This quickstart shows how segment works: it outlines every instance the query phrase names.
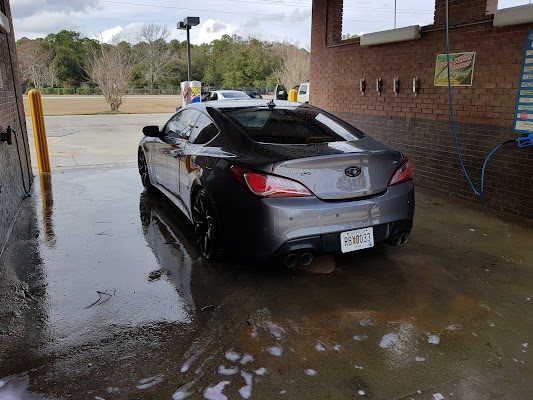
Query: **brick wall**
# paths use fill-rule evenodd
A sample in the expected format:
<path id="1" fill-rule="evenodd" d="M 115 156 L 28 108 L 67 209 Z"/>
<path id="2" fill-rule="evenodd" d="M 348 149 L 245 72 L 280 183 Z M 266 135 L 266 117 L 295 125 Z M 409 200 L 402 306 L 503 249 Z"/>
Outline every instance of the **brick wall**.
<path id="1" fill-rule="evenodd" d="M 1 252 L 9 230 L 13 223 L 16 213 L 25 194 L 24 186 L 28 189 L 32 178 L 31 173 L 31 166 L 29 160 L 29 153 L 22 98 L 18 83 L 18 65 L 15 50 L 15 44 L 12 26 L 10 34 L 0 33 L 0 132 L 11 126 L 15 131 L 16 137 L 13 137 L 13 144 L 9 145 L 5 142 L 0 142 L 0 250 Z M 10 8 L 7 0 L 0 0 L 0 10 L 11 20 Z"/>
<path id="2" fill-rule="evenodd" d="M 358 38 L 341 42 L 342 0 L 313 0 L 312 42 L 311 47 L 311 103 L 339 115 L 372 136 L 404 152 L 412 161 L 417 185 L 469 199 L 493 208 L 533 217 L 533 147 L 519 150 L 515 144 L 504 147 L 491 158 L 485 177 L 485 196 L 481 199 L 473 195 L 457 161 L 450 119 L 447 87 L 434 87 L 433 82 L 437 54 L 445 53 L 445 0 L 436 0 L 434 25 L 422 28 L 422 38 L 414 41 L 367 47 L 360 46 Z M 497 8 L 497 0 L 449 0 L 450 52 L 475 51 L 476 57 L 473 86 L 453 88 L 455 113 L 460 144 L 466 166 L 474 183 L 479 187 L 481 170 L 485 157 L 496 144 L 518 136 L 512 130 L 518 84 L 527 30 L 533 30 L 533 24 L 498 28 L 492 27 L 492 14 Z M 412 80 L 415 76 L 420 78 L 420 90 L 417 97 L 412 92 Z M 392 78 L 400 78 L 400 91 L 396 97 L 392 90 Z M 381 96 L 377 95 L 375 79 L 383 78 L 383 91 Z M 362 77 L 367 81 L 367 90 L 363 96 L 359 90 L 359 81 Z"/>

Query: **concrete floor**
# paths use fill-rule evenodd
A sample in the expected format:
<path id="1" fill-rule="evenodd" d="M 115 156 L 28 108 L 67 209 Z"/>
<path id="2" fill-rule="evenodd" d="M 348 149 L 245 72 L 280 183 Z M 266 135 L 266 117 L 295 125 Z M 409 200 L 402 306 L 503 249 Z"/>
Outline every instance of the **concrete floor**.
<path id="1" fill-rule="evenodd" d="M 74 169 L 54 172 L 50 182 L 37 180 L 19 215 L 18 228 L 2 259 L 0 282 L 0 399 L 183 399 L 188 392 L 191 399 L 224 399 L 220 391 L 230 399 L 246 398 L 250 392 L 253 399 L 337 399 L 360 398 L 387 399 L 530 399 L 533 392 L 531 347 L 533 343 L 533 256 L 531 223 L 418 188 L 415 226 L 409 243 L 399 248 L 383 247 L 332 257 L 321 257 L 307 270 L 288 271 L 244 265 L 210 264 L 203 260 L 192 239 L 191 226 L 170 202 L 159 195 L 144 195 L 135 167 L 121 168 Z"/>

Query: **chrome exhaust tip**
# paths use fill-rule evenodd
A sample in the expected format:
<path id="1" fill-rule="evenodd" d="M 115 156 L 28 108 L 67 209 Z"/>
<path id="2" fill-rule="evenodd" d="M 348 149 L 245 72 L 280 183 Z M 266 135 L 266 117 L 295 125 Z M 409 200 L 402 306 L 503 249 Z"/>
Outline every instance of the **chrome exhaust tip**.
<path id="1" fill-rule="evenodd" d="M 285 266 L 288 268 L 294 268 L 298 262 L 300 260 L 299 259 L 298 255 L 294 253 L 290 253 L 285 257 L 283 261 Z"/>
<path id="2" fill-rule="evenodd" d="M 390 244 L 393 246 L 398 246 L 406 243 L 408 239 L 409 235 L 409 233 L 408 232 L 404 232 L 399 234 L 398 234 L 391 240 Z"/>
<path id="3" fill-rule="evenodd" d="M 391 244 L 393 246 L 399 246 L 401 243 L 401 235 L 397 235 L 392 239 Z"/>
<path id="4" fill-rule="evenodd" d="M 314 258 L 313 254 L 311 253 L 303 253 L 300 257 L 299 262 L 300 260 L 300 264 L 304 266 L 308 266 L 313 262 Z"/>

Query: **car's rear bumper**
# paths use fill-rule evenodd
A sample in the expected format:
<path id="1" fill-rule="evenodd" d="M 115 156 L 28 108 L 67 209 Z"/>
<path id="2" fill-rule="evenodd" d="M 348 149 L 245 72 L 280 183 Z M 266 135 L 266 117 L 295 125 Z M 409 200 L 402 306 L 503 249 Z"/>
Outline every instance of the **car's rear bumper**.
<path id="1" fill-rule="evenodd" d="M 244 193 L 247 199 L 241 199 L 242 193 L 236 193 L 232 204 L 216 205 L 221 231 L 224 252 L 231 257 L 247 259 L 265 260 L 274 257 L 282 257 L 290 252 L 309 250 L 316 254 L 340 251 L 340 233 L 361 228 L 374 227 L 374 243 L 388 242 L 400 233 L 407 233 L 411 230 L 414 211 L 414 190 L 412 181 L 390 187 L 381 195 L 366 199 L 347 201 L 323 201 L 315 197 L 258 199 L 251 200 L 248 193 Z"/>

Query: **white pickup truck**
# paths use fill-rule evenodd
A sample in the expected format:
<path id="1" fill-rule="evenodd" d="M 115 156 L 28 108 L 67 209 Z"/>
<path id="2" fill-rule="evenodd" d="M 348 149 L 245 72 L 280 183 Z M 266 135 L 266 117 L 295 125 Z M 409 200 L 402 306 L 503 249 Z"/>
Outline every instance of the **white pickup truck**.
<path id="1" fill-rule="evenodd" d="M 310 82 L 304 82 L 292 88 L 297 91 L 297 97 L 296 101 L 303 103 L 309 103 Z M 274 99 L 284 100 L 288 100 L 288 92 L 284 85 L 278 84 L 276 87 L 274 95 Z"/>

